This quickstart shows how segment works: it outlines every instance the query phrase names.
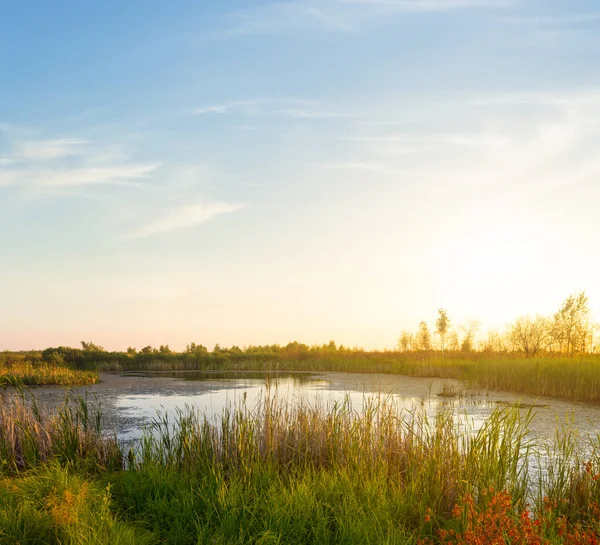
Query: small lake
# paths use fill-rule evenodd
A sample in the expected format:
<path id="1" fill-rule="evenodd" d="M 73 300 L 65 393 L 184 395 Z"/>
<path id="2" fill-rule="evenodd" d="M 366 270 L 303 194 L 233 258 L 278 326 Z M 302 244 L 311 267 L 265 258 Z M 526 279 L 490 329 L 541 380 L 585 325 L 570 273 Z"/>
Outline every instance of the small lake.
<path id="1" fill-rule="evenodd" d="M 90 400 L 99 402 L 102 409 L 104 428 L 117 436 L 126 444 L 142 436 L 143 429 L 160 412 L 173 413 L 188 406 L 198 409 L 210 419 L 218 418 L 225 408 L 244 405 L 250 410 L 268 395 L 291 404 L 301 403 L 330 408 L 336 403 L 349 403 L 353 410 L 360 412 L 369 400 L 381 395 L 388 396 L 400 411 L 422 411 L 430 417 L 442 411 L 451 412 L 458 422 L 466 422 L 474 429 L 479 428 L 496 408 L 521 404 L 521 411 L 533 410 L 536 414 L 531 427 L 532 432 L 543 443 L 550 444 L 555 440 L 557 429 L 568 425 L 576 428 L 581 437 L 596 436 L 600 427 L 600 406 L 596 405 L 517 395 L 505 392 L 465 390 L 460 382 L 448 379 L 417 378 L 397 375 L 345 373 L 213 372 L 181 372 L 103 373 L 99 384 L 72 388 L 74 395 L 87 395 Z M 33 390 L 39 401 L 50 408 L 64 402 L 65 389 L 43 387 Z"/>

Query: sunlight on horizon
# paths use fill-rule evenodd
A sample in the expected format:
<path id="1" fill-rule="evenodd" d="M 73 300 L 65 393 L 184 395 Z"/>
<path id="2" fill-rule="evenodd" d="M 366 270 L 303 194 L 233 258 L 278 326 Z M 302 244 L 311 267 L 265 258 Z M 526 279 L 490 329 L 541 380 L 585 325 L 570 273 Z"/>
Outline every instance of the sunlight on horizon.
<path id="1" fill-rule="evenodd" d="M 329 342 L 368 348 L 394 348 L 402 329 L 414 330 L 422 319 L 433 325 L 438 308 L 446 308 L 456 328 L 470 319 L 481 321 L 481 336 L 524 315 L 551 315 L 568 295 L 586 290 L 594 319 L 600 318 L 600 255 L 596 250 L 600 229 L 597 143 L 600 136 L 600 78 L 596 74 L 598 36 L 584 0 L 561 6 L 519 2 L 487 4 L 483 2 L 340 3 L 318 0 L 308 12 L 297 2 L 242 5 L 234 0 L 203 6 L 185 2 L 178 11 L 161 6 L 114 15 L 121 5 L 110 1 L 98 6 L 96 16 L 38 2 L 34 19 L 25 18 L 16 3 L 0 23 L 0 58 L 9 68 L 0 91 L 0 231 L 5 266 L 0 272 L 0 350 L 76 344 L 90 338 L 109 348 L 166 344 L 180 349 L 193 340 L 208 346 Z M 104 25 L 107 33 L 98 36 L 95 25 Z"/>

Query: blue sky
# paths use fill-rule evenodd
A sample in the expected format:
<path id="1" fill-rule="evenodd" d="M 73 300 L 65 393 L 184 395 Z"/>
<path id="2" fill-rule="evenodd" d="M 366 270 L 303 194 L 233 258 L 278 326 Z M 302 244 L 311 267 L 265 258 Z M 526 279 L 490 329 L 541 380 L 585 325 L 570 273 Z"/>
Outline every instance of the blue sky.
<path id="1" fill-rule="evenodd" d="M 494 329 L 520 314 L 552 311 L 569 292 L 587 288 L 596 311 L 600 300 L 597 242 L 600 232 L 600 161 L 596 158 L 600 134 L 600 8 L 593 1 L 511 0 L 325 0 L 278 2 L 107 1 L 92 3 L 0 0 L 0 244 L 4 265 L 0 270 L 0 348 L 30 348 L 92 340 L 110 348 L 168 343 L 177 349 L 192 341 L 213 345 L 335 341 L 372 348 L 394 347 L 399 331 L 435 317 L 436 308 L 445 306 L 456 324 L 473 316 Z"/>

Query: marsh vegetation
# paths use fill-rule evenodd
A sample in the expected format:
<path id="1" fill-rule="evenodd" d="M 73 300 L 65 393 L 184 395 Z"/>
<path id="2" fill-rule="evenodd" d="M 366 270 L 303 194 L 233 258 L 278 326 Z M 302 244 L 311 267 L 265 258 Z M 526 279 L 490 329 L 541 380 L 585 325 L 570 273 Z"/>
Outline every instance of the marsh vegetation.
<path id="1" fill-rule="evenodd" d="M 552 446 L 540 444 L 529 431 L 535 412 L 519 407 L 499 407 L 477 430 L 442 411 L 434 419 L 422 413 L 400 410 L 389 395 L 372 398 L 360 412 L 345 402 L 329 407 L 299 403 L 291 404 L 266 396 L 258 405 L 229 407 L 216 420 L 190 406 L 173 413 L 159 413 L 140 439 L 125 452 L 114 437 L 102 433 L 98 409 L 84 399 L 69 399 L 52 414 L 40 411 L 32 396 L 5 392 L 0 413 L 0 444 L 3 462 L 0 468 L 0 543 L 277 543 L 475 543 L 484 535 L 492 543 L 596 543 L 600 529 L 600 443 L 596 437 L 587 438 L 585 448 L 573 430 L 559 430 Z"/>

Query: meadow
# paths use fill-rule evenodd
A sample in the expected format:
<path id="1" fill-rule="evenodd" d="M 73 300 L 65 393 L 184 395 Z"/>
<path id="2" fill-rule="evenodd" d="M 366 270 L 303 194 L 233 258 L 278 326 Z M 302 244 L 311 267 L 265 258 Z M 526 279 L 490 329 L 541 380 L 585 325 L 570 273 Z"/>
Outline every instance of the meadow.
<path id="1" fill-rule="evenodd" d="M 126 453 L 115 439 L 103 434 L 98 408 L 80 398 L 67 398 L 66 403 L 51 415 L 40 409 L 31 395 L 10 389 L 1 396 L 0 421 L 0 543 L 144 543 L 194 544 L 199 543 L 474 543 L 599 543 L 600 536 L 600 439 L 591 437 L 584 453 L 574 430 L 558 431 L 554 445 L 542 446 L 529 432 L 533 412 L 517 408 L 497 409 L 480 430 L 460 425 L 447 413 L 430 420 L 419 413 L 399 412 L 390 398 L 381 395 L 359 414 L 343 402 L 326 411 L 322 406 L 287 405 L 267 396 L 257 408 L 236 407 L 225 411 L 219 420 L 209 421 L 191 407 L 174 414 L 159 414 L 141 439 Z"/>

